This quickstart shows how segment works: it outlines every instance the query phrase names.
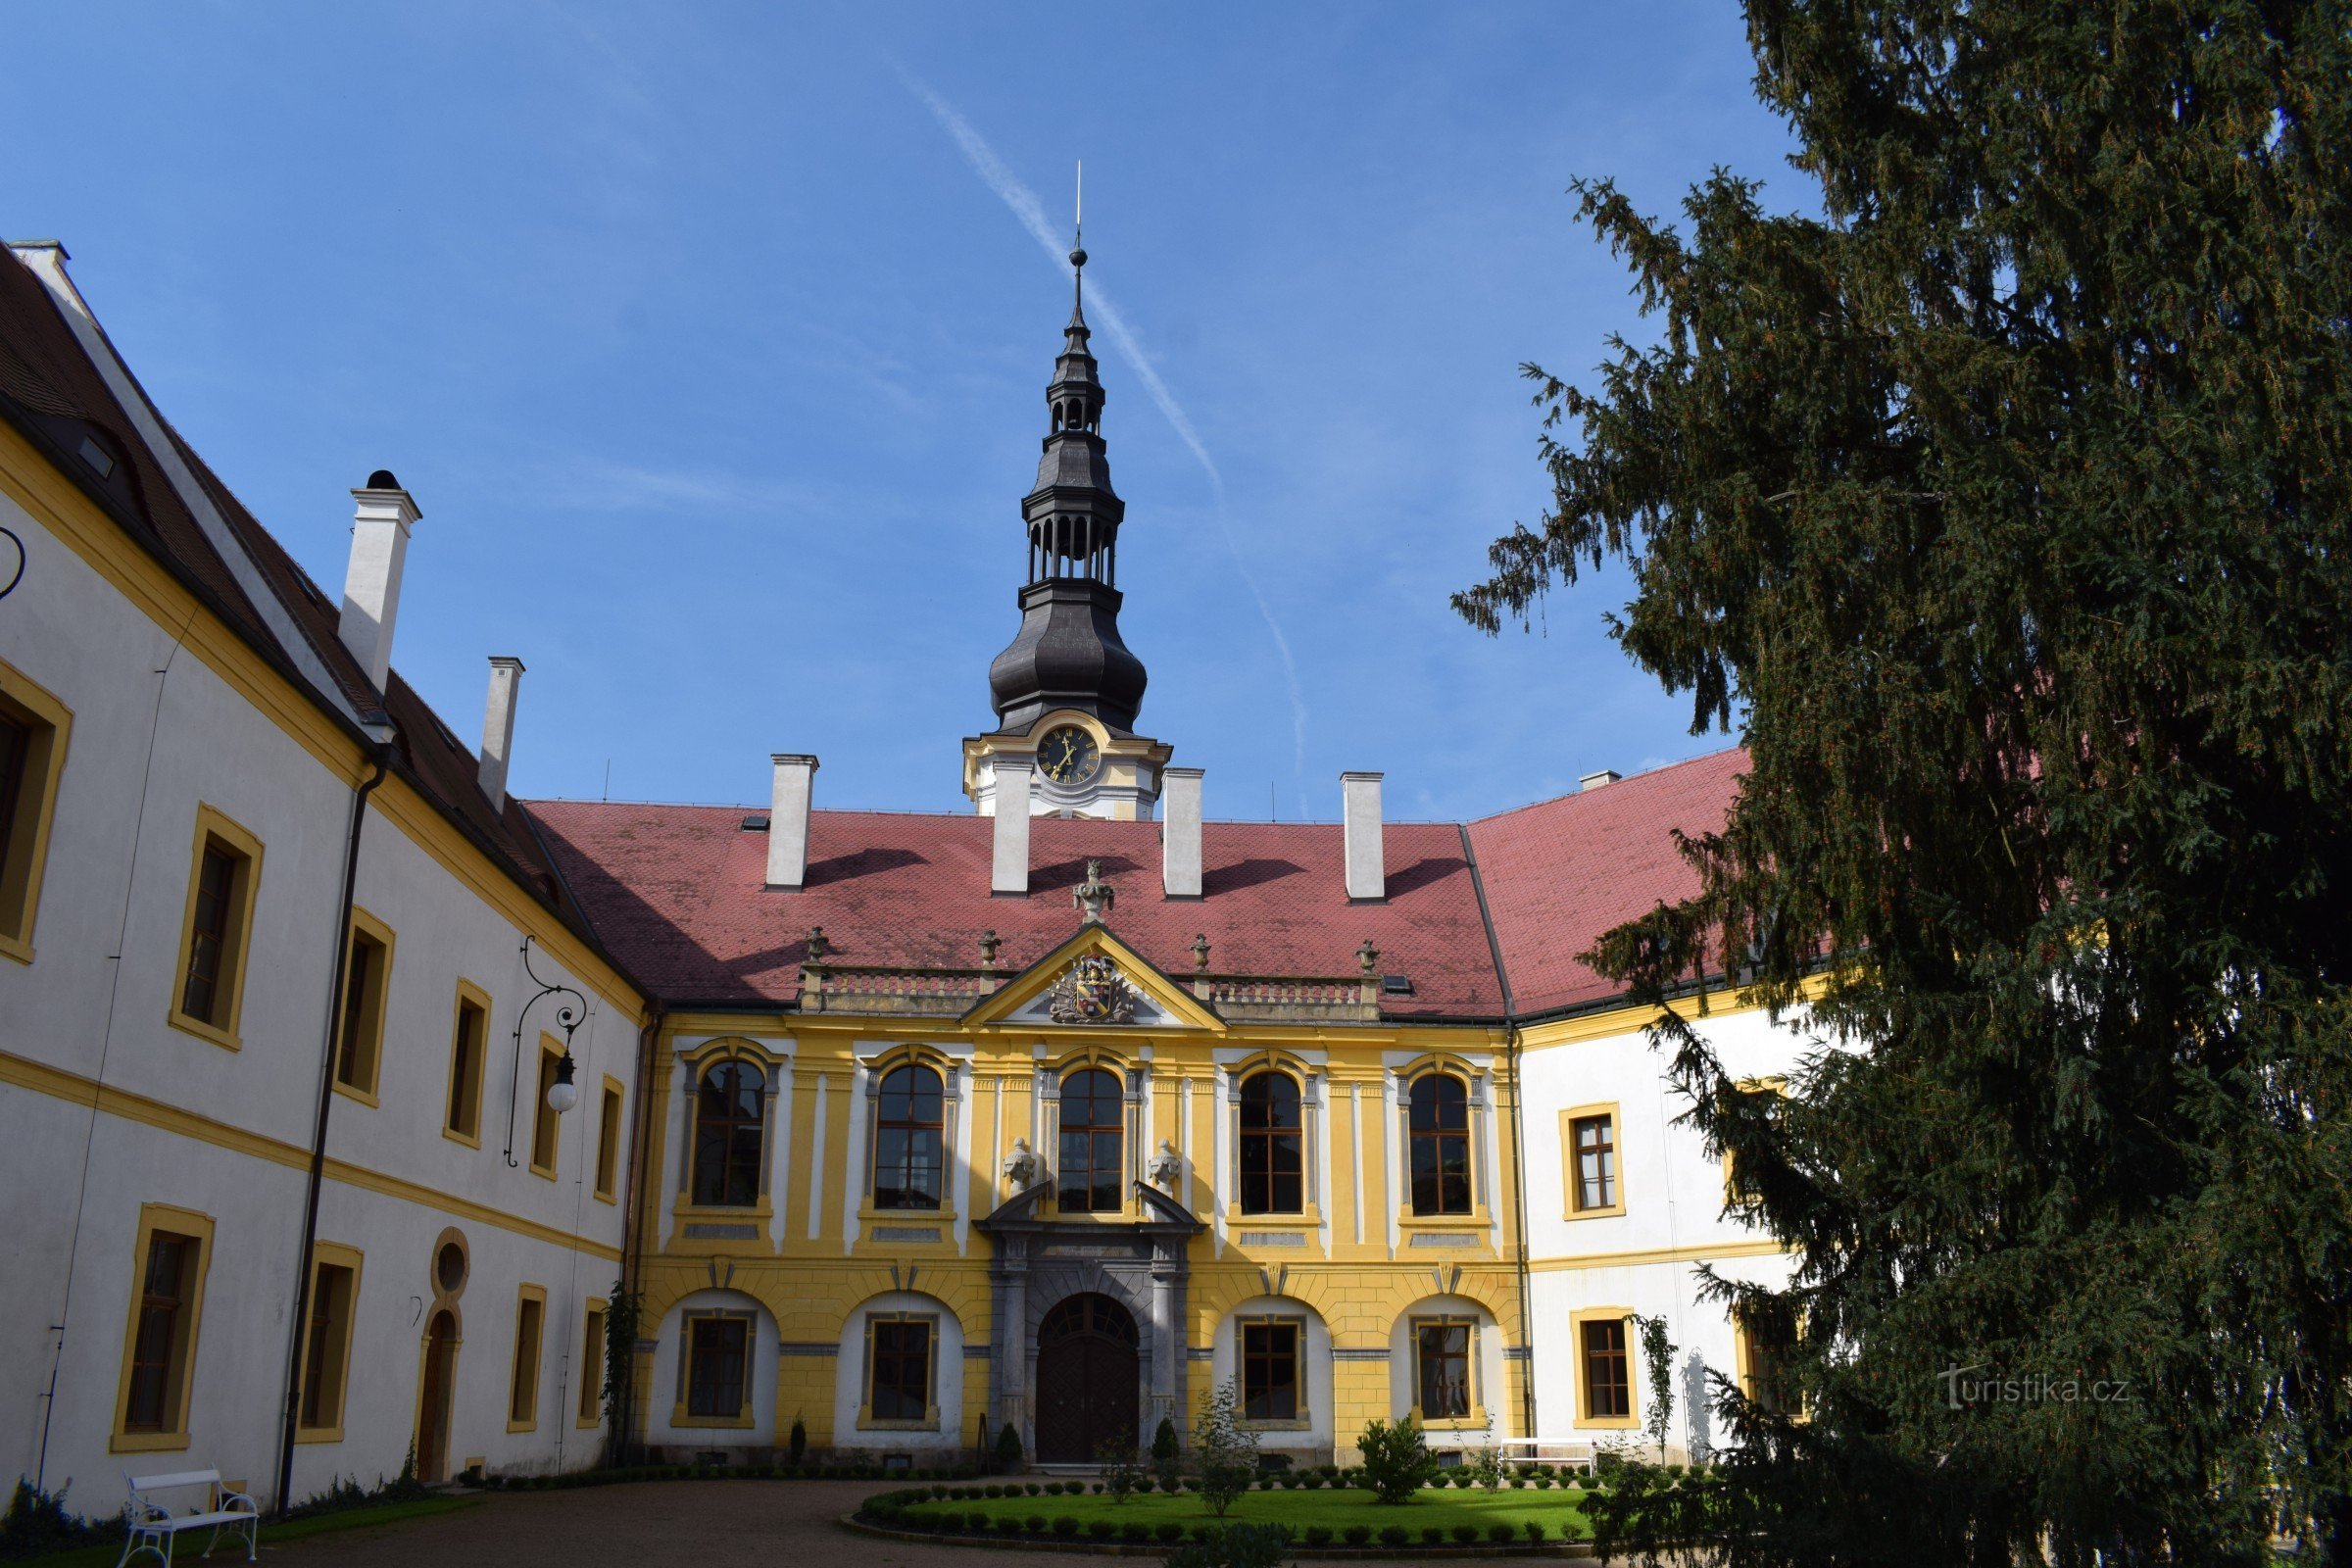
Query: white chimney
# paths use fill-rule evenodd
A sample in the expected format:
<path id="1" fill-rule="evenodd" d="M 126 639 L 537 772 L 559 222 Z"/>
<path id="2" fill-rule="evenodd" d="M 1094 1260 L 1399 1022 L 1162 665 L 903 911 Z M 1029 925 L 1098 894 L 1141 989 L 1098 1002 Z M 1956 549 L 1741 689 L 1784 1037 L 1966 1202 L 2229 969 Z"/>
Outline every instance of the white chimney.
<path id="1" fill-rule="evenodd" d="M 379 693 L 385 688 L 410 529 L 421 517 L 415 502 L 390 471 L 378 469 L 369 476 L 367 486 L 350 492 L 357 506 L 339 627 L 340 640 L 355 656 Z"/>
<path id="2" fill-rule="evenodd" d="M 1028 890 L 1030 828 L 1030 803 L 1033 769 L 1029 762 L 999 760 L 994 763 L 995 807 L 993 819 L 992 895 L 1025 896 Z"/>
<path id="3" fill-rule="evenodd" d="M 812 755 L 771 754 L 773 773 L 765 883 L 770 887 L 798 891 L 805 885 L 813 774 L 818 766 L 818 759 Z"/>
<path id="4" fill-rule="evenodd" d="M 1349 900 L 1379 902 L 1385 899 L 1385 869 L 1382 813 L 1382 772 L 1349 772 L 1341 774 L 1344 799 L 1344 840 L 1347 889 Z"/>
<path id="5" fill-rule="evenodd" d="M 1580 776 L 1580 792 L 1589 792 L 1618 781 L 1623 775 L 1614 770 L 1606 768 Z"/>
<path id="6" fill-rule="evenodd" d="M 1162 801 L 1163 891 L 1168 898 L 1200 898 L 1202 890 L 1202 768 L 1166 767 L 1161 770 Z"/>
<path id="7" fill-rule="evenodd" d="M 495 810 L 504 811 L 519 680 L 525 667 L 518 658 L 494 656 L 489 659 L 490 674 L 479 760 L 479 784 Z"/>

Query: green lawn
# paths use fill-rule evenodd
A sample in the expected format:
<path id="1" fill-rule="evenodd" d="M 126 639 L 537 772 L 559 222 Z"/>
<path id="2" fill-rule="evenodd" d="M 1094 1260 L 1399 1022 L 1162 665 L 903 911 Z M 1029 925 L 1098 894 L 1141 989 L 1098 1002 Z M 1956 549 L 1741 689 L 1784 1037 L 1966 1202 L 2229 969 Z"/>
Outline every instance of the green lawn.
<path id="1" fill-rule="evenodd" d="M 1337 1536 L 1351 1524 L 1369 1526 L 1375 1534 L 1390 1524 L 1406 1528 L 1418 1544 L 1422 1529 L 1476 1525 L 1483 1544 L 1487 1527 L 1499 1521 L 1520 1531 L 1527 1520 L 1541 1521 L 1547 1541 L 1590 1539 L 1591 1531 L 1576 1501 L 1582 1494 L 1562 1490 L 1505 1489 L 1494 1492 L 1429 1489 L 1406 1504 L 1382 1505 L 1363 1489 L 1251 1491 L 1235 1500 L 1227 1516 L 1233 1522 L 1286 1524 L 1298 1534 L 1317 1524 L 1331 1528 Z M 1169 1519 L 1188 1525 L 1214 1519 L 1196 1493 L 1174 1495 L 1139 1493 L 1121 1505 L 1105 1494 L 1055 1495 L 934 1500 L 908 1510 L 924 1514 L 986 1512 L 990 1518 L 1071 1515 L 1080 1521 L 1081 1535 L 1096 1518 L 1152 1526 Z"/>
<path id="2" fill-rule="evenodd" d="M 474 1506 L 479 1497 L 428 1497 L 320 1514 L 277 1525 L 265 1515 L 260 1528 L 260 1543 L 267 1545 L 326 1534 L 445 1513 Z M 119 1531 L 111 1543 L 23 1560 L 26 1568 L 110 1568 L 122 1555 L 122 1542 Z M 174 1557 L 194 1560 L 210 1535 L 210 1531 L 183 1534 L 175 1544 Z M 215 1561 L 228 1554 L 225 1545 Z"/>

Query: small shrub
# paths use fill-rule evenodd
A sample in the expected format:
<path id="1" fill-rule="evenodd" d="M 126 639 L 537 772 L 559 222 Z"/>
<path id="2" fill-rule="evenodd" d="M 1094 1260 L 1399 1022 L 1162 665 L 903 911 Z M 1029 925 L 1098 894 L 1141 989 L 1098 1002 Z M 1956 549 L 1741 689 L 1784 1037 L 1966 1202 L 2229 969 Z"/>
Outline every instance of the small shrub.
<path id="1" fill-rule="evenodd" d="M 1051 1527 L 1054 1534 L 1062 1537 L 1074 1537 L 1079 1533 L 1080 1522 L 1075 1516 L 1063 1514 L 1055 1516 L 1053 1520 Z"/>
<path id="2" fill-rule="evenodd" d="M 1330 1527 L 1321 1525 L 1308 1526 L 1304 1533 L 1305 1544 L 1310 1546 L 1329 1546 L 1334 1539 L 1334 1533 Z"/>
<path id="3" fill-rule="evenodd" d="M 1017 1533 L 1021 1528 L 1021 1521 L 1013 1515 L 1006 1514 L 997 1517 L 993 1522 L 993 1527 L 996 1532 L 1008 1535 Z"/>
<path id="4" fill-rule="evenodd" d="M 1410 1538 L 1409 1532 L 1403 1526 L 1390 1525 L 1380 1529 L 1378 1533 L 1381 1544 L 1392 1546 L 1400 1546 L 1406 1544 Z"/>
<path id="5" fill-rule="evenodd" d="M 1543 1521 L 1530 1519 L 1524 1522 L 1523 1531 L 1527 1539 L 1532 1543 L 1539 1543 L 1545 1539 L 1546 1530 Z"/>
<path id="6" fill-rule="evenodd" d="M 1162 1490 L 1174 1494 L 1180 1488 L 1182 1467 L 1180 1439 L 1170 1417 L 1163 1416 L 1155 1430 L 1151 1448 L 1152 1470 Z"/>
<path id="7" fill-rule="evenodd" d="M 1487 1536 L 1489 1542 L 1499 1544 L 1510 1544 L 1516 1538 L 1516 1534 L 1509 1524 L 1500 1521 L 1488 1525 Z"/>
<path id="8" fill-rule="evenodd" d="M 989 1484 L 980 1489 L 983 1495 L 992 1498 L 1001 1497 L 1004 1494 L 1004 1487 L 997 1484 Z"/>
<path id="9" fill-rule="evenodd" d="M 1437 1473 L 1436 1457 L 1428 1450 L 1420 1423 L 1408 1414 L 1394 1424 L 1376 1419 L 1366 1424 L 1358 1440 L 1363 1456 L 1363 1485 L 1374 1493 L 1376 1502 L 1387 1504 L 1404 1503 Z"/>
<path id="10" fill-rule="evenodd" d="M 1049 1481 L 1042 1484 L 1044 1493 L 1049 1495 L 1061 1495 L 1063 1491 L 1063 1483 L 1056 1481 Z"/>
<path id="11" fill-rule="evenodd" d="M 1686 1467 L 1679 1463 L 1672 1463 L 1665 1466 L 1666 1473 L 1669 1477 L 1680 1479 L 1685 1473 Z"/>
<path id="12" fill-rule="evenodd" d="M 1112 1521 L 1105 1519 L 1097 1519 L 1089 1522 L 1087 1527 L 1089 1535 L 1098 1540 L 1110 1540 L 1117 1532 L 1117 1527 Z"/>
<path id="13" fill-rule="evenodd" d="M 1034 1534 L 1043 1534 L 1049 1529 L 1049 1521 L 1043 1514 L 1033 1513 L 1026 1516 L 1022 1521 L 1023 1529 Z"/>
<path id="14" fill-rule="evenodd" d="M 1186 1534 L 1192 1542 L 1206 1542 L 1216 1533 L 1217 1527 L 1205 1522 L 1196 1522 L 1186 1526 Z"/>
<path id="15" fill-rule="evenodd" d="M 1347 1527 L 1342 1534 L 1344 1542 L 1351 1545 L 1362 1545 L 1370 1541 L 1372 1534 L 1371 1527 L 1361 1524 L 1354 1524 Z"/>
<path id="16" fill-rule="evenodd" d="M 996 1467 L 1000 1472 L 1010 1473 L 1017 1471 L 1023 1461 L 1024 1451 L 1019 1434 L 1010 1423 L 1004 1423 L 994 1445 L 993 1455 Z"/>
<path id="17" fill-rule="evenodd" d="M 1132 1519 L 1123 1522 L 1119 1528 L 1119 1534 L 1122 1541 L 1134 1544 L 1145 1544 L 1150 1538 L 1150 1527 L 1142 1521 Z"/>
<path id="18" fill-rule="evenodd" d="M 1443 1528 L 1435 1526 L 1427 1526 L 1420 1531 L 1420 1538 L 1424 1544 L 1434 1545 L 1443 1544 L 1446 1536 Z"/>
<path id="19" fill-rule="evenodd" d="M 1475 1524 L 1462 1523 L 1450 1527 L 1450 1537 L 1456 1543 L 1462 1544 L 1472 1544 L 1477 1541 L 1479 1532 Z"/>
<path id="20" fill-rule="evenodd" d="M 1302 1478 L 1302 1485 L 1309 1490 L 1321 1490 L 1326 1484 L 1326 1478 L 1321 1472 L 1310 1472 Z"/>
<path id="21" fill-rule="evenodd" d="M 1163 1520 L 1152 1527 L 1154 1538 L 1161 1543 L 1171 1544 L 1182 1541 L 1184 1533 L 1184 1526 L 1182 1522 L 1173 1520 Z"/>
<path id="22" fill-rule="evenodd" d="M 1039 1494 L 1041 1491 L 1041 1484 L 1034 1482 L 1024 1483 L 1024 1490 L 1026 1494 L 1034 1496 Z"/>
<path id="23" fill-rule="evenodd" d="M 1137 1485 L 1137 1490 L 1147 1494 L 1157 1491 L 1158 1483 L 1154 1476 L 1147 1475 L 1140 1479 Z"/>
<path id="24" fill-rule="evenodd" d="M 1230 1525 L 1221 1528 L 1210 1526 L 1205 1534 L 1196 1534 L 1192 1543 L 1178 1548 L 1165 1559 L 1169 1568 L 1278 1568 L 1289 1546 L 1289 1530 L 1279 1525 Z"/>
<path id="25" fill-rule="evenodd" d="M 963 1515 L 966 1528 L 975 1533 L 985 1533 L 991 1526 L 991 1516 L 986 1510 L 973 1510 Z"/>
<path id="26" fill-rule="evenodd" d="M 788 1441 L 789 1463 L 797 1468 L 804 1462 L 808 1442 L 805 1424 L 797 1415 L 791 1426 Z"/>

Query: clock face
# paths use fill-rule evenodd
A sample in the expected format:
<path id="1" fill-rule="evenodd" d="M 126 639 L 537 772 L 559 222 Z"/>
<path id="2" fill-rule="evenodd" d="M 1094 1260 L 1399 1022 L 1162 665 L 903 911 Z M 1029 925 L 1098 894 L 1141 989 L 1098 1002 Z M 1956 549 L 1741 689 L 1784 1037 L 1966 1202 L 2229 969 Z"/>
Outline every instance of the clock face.
<path id="1" fill-rule="evenodd" d="M 1099 747 L 1090 731 L 1074 725 L 1062 725 L 1047 733 L 1040 742 L 1037 754 L 1040 769 L 1048 779 L 1062 785 L 1079 785 L 1091 780 L 1099 770 L 1101 762 Z"/>

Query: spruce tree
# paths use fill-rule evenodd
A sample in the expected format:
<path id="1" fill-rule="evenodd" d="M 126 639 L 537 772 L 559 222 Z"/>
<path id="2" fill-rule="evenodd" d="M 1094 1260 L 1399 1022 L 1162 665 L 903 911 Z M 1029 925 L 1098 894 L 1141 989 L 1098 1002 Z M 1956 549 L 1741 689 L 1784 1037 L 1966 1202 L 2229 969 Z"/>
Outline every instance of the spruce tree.
<path id="1" fill-rule="evenodd" d="M 1931 0 L 1749 0 L 1758 93 L 1793 129 L 1802 185 L 1793 208 L 1720 171 L 1663 222 L 1603 180 L 1577 186 L 1585 219 L 1628 262 L 1655 345 L 1614 344 L 1588 391 L 1535 369 L 1553 500 L 1540 526 L 1514 529 L 1455 608 L 1491 632 L 1611 556 L 1631 565 L 1636 595 L 1612 627 L 1631 657 L 1749 749 L 1729 820 L 1686 844 L 1703 892 L 1610 934 L 1596 957 L 1642 999 L 1743 978 L 1780 1008 L 1802 1004 L 1825 1045 L 1779 1094 L 1736 1083 L 1692 1028 L 1659 1029 L 1691 1121 L 1738 1165 L 1737 1206 L 1791 1250 L 1788 1290 L 1710 1285 L 1774 1353 L 1757 1399 L 1721 1386 L 1723 1480 L 1596 1505 L 1604 1545 L 1635 1548 L 1687 1530 L 1733 1564 L 2257 1562 L 2281 1525 L 2329 1562 L 2352 1561 L 2352 16 L 2336 2 L 1974 5 Z"/>

